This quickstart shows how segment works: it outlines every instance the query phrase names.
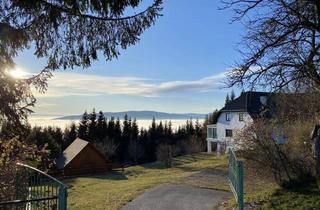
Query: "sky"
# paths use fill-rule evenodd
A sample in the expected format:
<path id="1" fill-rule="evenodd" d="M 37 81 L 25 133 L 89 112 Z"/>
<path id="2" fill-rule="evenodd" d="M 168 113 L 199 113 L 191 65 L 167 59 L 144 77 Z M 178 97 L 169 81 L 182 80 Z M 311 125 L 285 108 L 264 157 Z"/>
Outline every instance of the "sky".
<path id="1" fill-rule="evenodd" d="M 183 0 L 164 0 L 162 16 L 157 20 L 155 24 L 144 32 L 139 43 L 125 50 L 121 50 L 119 58 L 107 62 L 103 57 L 99 57 L 99 61 L 94 62 L 89 69 L 60 70 L 53 73 L 53 77 L 49 81 L 48 91 L 44 94 L 35 93 L 37 99 L 37 103 L 34 109 L 36 115 L 50 115 L 54 116 L 80 114 L 87 110 L 89 111 L 93 109 L 105 111 L 151 110 L 175 113 L 208 113 L 223 106 L 226 94 L 232 90 L 224 87 L 225 75 L 240 57 L 237 48 L 244 31 L 241 23 L 230 23 L 233 15 L 232 10 L 218 10 L 222 6 L 220 0 L 200 0 L 195 3 Z M 44 67 L 45 63 L 44 59 L 39 59 L 34 56 L 31 48 L 20 53 L 15 60 L 17 67 L 30 74 L 34 74 Z M 235 92 L 239 92 L 235 87 Z M 143 2 L 147 5 L 148 1 Z"/>

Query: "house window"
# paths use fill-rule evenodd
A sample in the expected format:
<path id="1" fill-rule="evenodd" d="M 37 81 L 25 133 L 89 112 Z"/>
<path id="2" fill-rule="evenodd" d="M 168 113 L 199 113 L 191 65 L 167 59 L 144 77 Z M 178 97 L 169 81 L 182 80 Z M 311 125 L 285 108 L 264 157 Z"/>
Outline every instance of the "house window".
<path id="1" fill-rule="evenodd" d="M 217 128 L 213 128 L 213 135 L 212 135 L 215 140 L 217 137 Z"/>
<path id="2" fill-rule="evenodd" d="M 244 121 L 244 117 L 243 113 L 239 113 L 239 121 Z"/>
<path id="3" fill-rule="evenodd" d="M 233 133 L 231 129 L 226 129 L 226 137 L 233 137 Z"/>
<path id="4" fill-rule="evenodd" d="M 207 138 L 211 138 L 216 139 L 217 137 L 217 128 L 215 127 L 208 127 L 207 130 Z"/>
<path id="5" fill-rule="evenodd" d="M 230 113 L 226 113 L 226 121 L 230 121 L 231 117 L 230 118 Z"/>

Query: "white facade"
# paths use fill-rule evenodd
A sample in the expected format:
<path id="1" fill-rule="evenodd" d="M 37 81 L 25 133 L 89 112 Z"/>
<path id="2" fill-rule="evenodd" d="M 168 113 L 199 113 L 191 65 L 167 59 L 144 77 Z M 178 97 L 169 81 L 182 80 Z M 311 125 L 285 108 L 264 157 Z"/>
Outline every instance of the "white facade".
<path id="1" fill-rule="evenodd" d="M 218 154 L 224 151 L 226 151 L 227 153 L 228 147 L 233 146 L 234 140 L 238 132 L 248 125 L 253 122 L 253 120 L 251 116 L 250 116 L 248 112 L 238 112 L 234 111 L 230 112 L 225 111 L 227 112 L 221 112 L 217 120 L 217 123 L 212 125 L 208 125 L 207 130 L 207 146 L 208 152 L 212 152 L 212 143 L 215 142 L 217 143 L 217 152 Z"/>

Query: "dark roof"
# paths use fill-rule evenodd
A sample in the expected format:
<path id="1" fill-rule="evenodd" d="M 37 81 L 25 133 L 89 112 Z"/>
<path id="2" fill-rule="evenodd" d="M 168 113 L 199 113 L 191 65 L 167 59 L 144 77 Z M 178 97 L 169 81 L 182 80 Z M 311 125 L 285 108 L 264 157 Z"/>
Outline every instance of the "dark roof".
<path id="1" fill-rule="evenodd" d="M 253 117 L 255 117 L 259 115 L 264 109 L 268 104 L 268 99 L 270 98 L 271 94 L 272 93 L 264 92 L 258 92 L 251 91 L 247 92 L 244 92 L 237 98 L 230 102 L 221 109 L 220 112 L 247 112 Z M 261 95 L 267 97 L 267 104 L 265 105 L 261 103 L 260 99 Z"/>
<path id="2" fill-rule="evenodd" d="M 78 138 L 72 142 L 63 152 L 56 160 L 55 162 L 58 169 L 62 169 L 72 161 L 89 143 L 88 141 L 83 140 L 79 138 Z"/>

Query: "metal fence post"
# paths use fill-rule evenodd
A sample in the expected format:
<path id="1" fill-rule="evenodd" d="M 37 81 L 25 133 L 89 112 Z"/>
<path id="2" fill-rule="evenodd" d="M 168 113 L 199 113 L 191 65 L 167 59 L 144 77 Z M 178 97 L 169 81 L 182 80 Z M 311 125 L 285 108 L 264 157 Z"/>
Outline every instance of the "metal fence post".
<path id="1" fill-rule="evenodd" d="M 238 160 L 235 154 L 230 147 L 229 152 L 229 156 L 228 173 L 228 177 L 231 189 L 237 202 L 237 209 L 239 210 L 243 210 L 244 208 L 244 203 L 243 198 L 244 200 L 243 191 L 243 162 Z"/>
<path id="2" fill-rule="evenodd" d="M 65 186 L 60 186 L 59 189 L 59 210 L 67 210 L 67 191 Z"/>
<path id="3" fill-rule="evenodd" d="M 238 172 L 237 176 L 238 174 L 238 181 L 237 179 L 238 185 L 238 193 L 237 191 L 238 197 L 238 208 L 239 210 L 243 210 L 244 209 L 243 192 L 243 162 L 241 161 L 237 161 Z"/>

